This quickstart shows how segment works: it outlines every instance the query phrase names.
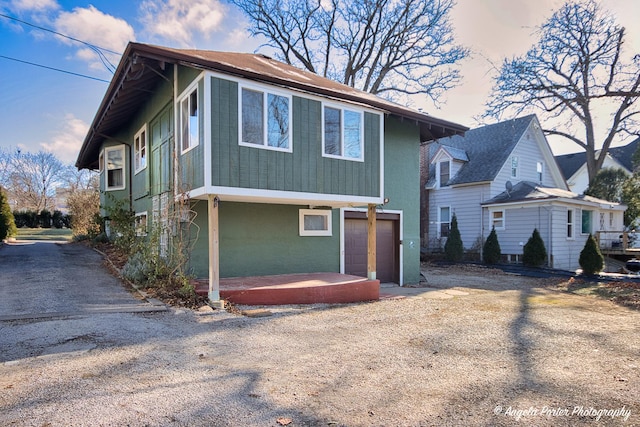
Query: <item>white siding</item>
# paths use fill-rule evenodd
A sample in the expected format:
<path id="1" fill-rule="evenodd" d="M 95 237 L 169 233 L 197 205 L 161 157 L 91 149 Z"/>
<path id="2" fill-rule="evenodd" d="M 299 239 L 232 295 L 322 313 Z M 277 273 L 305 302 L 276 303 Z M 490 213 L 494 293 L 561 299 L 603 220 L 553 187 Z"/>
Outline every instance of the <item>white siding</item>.
<path id="1" fill-rule="evenodd" d="M 453 188 L 447 187 L 429 191 L 429 244 L 428 246 L 431 250 L 444 247 L 445 240 L 438 240 L 440 223 L 437 223 L 438 211 L 441 206 L 450 206 L 452 214 L 456 215 L 461 236 L 463 243 L 464 249 L 470 249 L 482 234 L 481 222 L 482 210 L 480 203 L 489 198 L 488 194 L 489 188 L 488 184 Z"/>

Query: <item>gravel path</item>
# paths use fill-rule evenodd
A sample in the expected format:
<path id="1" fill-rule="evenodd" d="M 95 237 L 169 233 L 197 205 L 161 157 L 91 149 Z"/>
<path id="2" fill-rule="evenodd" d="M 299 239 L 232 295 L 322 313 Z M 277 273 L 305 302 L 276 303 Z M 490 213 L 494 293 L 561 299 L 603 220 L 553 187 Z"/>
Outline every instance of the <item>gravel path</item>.
<path id="1" fill-rule="evenodd" d="M 297 426 L 564 425 L 640 425 L 640 313 L 600 299 L 555 291 L 548 280 L 526 278 L 483 269 L 433 269 L 428 269 L 428 288 L 402 289 L 408 297 L 363 304 L 269 307 L 270 317 L 249 317 L 225 312 L 203 313 L 179 308 L 157 313 L 95 314 L 62 318 L 0 322 L 0 425 L 10 426 Z"/>

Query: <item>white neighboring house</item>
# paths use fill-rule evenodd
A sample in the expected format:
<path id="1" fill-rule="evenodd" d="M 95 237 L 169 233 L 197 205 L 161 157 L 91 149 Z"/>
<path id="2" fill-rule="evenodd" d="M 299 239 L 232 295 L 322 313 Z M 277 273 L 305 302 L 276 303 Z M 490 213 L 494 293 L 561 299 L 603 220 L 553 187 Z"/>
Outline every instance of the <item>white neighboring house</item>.
<path id="1" fill-rule="evenodd" d="M 574 153 L 556 156 L 557 163 L 571 191 L 582 195 L 588 187 L 589 183 L 589 179 L 586 164 L 586 156 L 585 152 Z M 601 168 L 608 168 L 621 169 L 629 175 L 633 172 L 632 158 L 638 147 L 640 138 L 624 146 L 610 148 Z M 597 155 L 600 155 L 598 150 Z"/>
<path id="2" fill-rule="evenodd" d="M 464 136 L 448 137 L 422 146 L 423 165 L 421 176 L 424 187 L 422 205 L 422 244 L 427 252 L 441 251 L 448 235 L 452 215 L 456 215 L 465 250 L 480 250 L 493 226 L 496 230 L 502 253 L 507 261 L 519 261 L 525 244 L 536 227 L 539 231 L 548 253 L 548 267 L 573 271 L 579 268 L 578 258 L 588 235 L 600 230 L 622 230 L 625 206 L 570 192 L 535 115 L 531 115 L 467 131 Z"/>

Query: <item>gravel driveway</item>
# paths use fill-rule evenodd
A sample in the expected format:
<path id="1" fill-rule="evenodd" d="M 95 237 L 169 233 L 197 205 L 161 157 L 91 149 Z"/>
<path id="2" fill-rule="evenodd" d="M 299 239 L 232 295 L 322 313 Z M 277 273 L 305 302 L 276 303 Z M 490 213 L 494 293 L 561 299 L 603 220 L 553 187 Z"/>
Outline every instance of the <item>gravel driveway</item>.
<path id="1" fill-rule="evenodd" d="M 427 269 L 428 288 L 383 288 L 383 293 L 406 295 L 365 304 L 268 307 L 269 317 L 249 317 L 220 311 L 211 313 L 180 309 L 151 313 L 89 313 L 67 317 L 1 321 L 0 326 L 0 425 L 23 426 L 290 426 L 571 425 L 640 425 L 640 313 L 604 300 L 554 291 L 553 285 L 561 279 L 533 279 L 484 269 Z M 0 248 L 0 269 L 7 254 L 10 247 Z"/>

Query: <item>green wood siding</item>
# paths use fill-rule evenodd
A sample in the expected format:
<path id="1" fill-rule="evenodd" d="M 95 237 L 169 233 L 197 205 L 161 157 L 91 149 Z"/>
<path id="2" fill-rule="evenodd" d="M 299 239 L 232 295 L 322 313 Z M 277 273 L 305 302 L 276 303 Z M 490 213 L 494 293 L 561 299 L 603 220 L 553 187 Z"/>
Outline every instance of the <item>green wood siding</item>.
<path id="1" fill-rule="evenodd" d="M 364 162 L 327 158 L 322 156 L 321 102 L 296 96 L 292 96 L 292 153 L 243 146 L 239 146 L 238 83 L 227 80 L 211 77 L 211 124 L 212 128 L 211 175 L 213 186 L 252 188 L 270 190 L 377 197 L 380 191 L 380 115 L 367 112 L 363 114 L 364 126 Z"/>
<path id="2" fill-rule="evenodd" d="M 419 156 L 419 131 L 418 127 L 389 116 L 385 122 L 385 198 L 389 198 L 389 203 L 385 205 L 385 209 L 403 211 L 403 260 L 404 284 L 418 283 L 420 279 L 420 252 L 419 223 L 420 219 Z"/>
<path id="3" fill-rule="evenodd" d="M 300 206 L 221 202 L 219 209 L 220 233 L 220 277 L 242 277 L 247 276 L 315 272 L 338 272 L 340 267 L 339 238 L 339 210 L 333 210 L 333 235 L 329 237 L 302 237 L 298 235 L 298 210 L 308 206 Z M 191 208 L 196 212 L 195 221 L 197 227 L 191 226 L 192 241 L 194 245 L 189 262 L 189 271 L 198 277 L 208 277 L 207 218 L 207 202 L 198 200 Z"/>

